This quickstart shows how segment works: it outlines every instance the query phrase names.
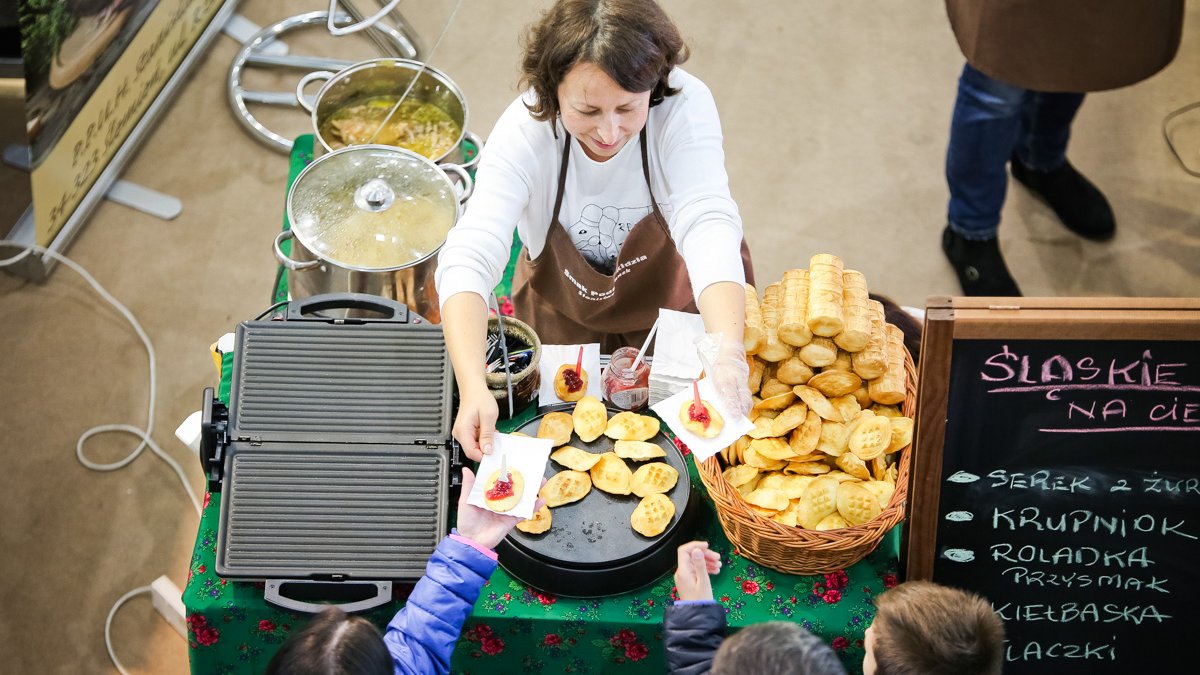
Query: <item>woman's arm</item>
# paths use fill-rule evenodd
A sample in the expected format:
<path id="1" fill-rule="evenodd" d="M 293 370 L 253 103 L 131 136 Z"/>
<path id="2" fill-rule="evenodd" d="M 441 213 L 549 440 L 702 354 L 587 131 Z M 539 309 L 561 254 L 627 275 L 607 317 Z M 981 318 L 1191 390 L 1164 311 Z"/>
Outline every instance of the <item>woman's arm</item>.
<path id="1" fill-rule="evenodd" d="M 721 333 L 721 340 L 716 359 L 712 364 L 711 376 L 726 412 L 746 415 L 750 410 L 752 403 L 748 385 L 749 369 L 744 349 L 743 334 L 745 307 L 745 290 L 741 284 L 729 281 L 713 283 L 701 292 L 698 305 L 708 333 Z"/>
<path id="2" fill-rule="evenodd" d="M 452 433 L 470 459 L 477 461 L 485 454 L 490 454 L 498 411 L 497 404 L 485 382 L 485 349 L 488 311 L 482 297 L 472 292 L 460 292 L 443 301 L 442 315 L 446 345 L 453 366 L 459 393 L 459 407 Z"/>

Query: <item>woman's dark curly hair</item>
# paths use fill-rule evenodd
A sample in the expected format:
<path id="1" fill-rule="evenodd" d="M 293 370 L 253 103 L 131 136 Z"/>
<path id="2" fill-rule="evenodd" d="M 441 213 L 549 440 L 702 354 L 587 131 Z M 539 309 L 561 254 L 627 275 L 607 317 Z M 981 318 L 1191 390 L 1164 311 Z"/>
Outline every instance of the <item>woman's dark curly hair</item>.
<path id="1" fill-rule="evenodd" d="M 658 4 L 652 0 L 558 0 L 525 34 L 520 86 L 533 90 L 537 100 L 527 105 L 534 120 L 553 122 L 559 113 L 557 89 L 566 73 L 577 63 L 585 62 L 597 65 L 623 89 L 630 92 L 651 91 L 650 107 L 679 91 L 668 86 L 668 76 L 673 67 L 686 61 L 689 53 L 676 27 Z"/>

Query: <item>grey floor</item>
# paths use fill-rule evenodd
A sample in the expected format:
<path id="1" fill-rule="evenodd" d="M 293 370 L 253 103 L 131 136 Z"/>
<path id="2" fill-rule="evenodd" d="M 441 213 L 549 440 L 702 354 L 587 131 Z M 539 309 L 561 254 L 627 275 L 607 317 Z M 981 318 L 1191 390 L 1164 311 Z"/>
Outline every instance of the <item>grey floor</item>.
<path id="1" fill-rule="evenodd" d="M 947 195 L 941 169 L 956 81 L 962 62 L 939 2 L 906 3 L 737 0 L 705 3 L 663 0 L 694 51 L 686 67 L 708 83 L 716 97 L 725 130 L 727 166 L 760 279 L 775 279 L 816 252 L 835 252 L 866 274 L 872 289 L 919 307 L 927 296 L 958 290 L 938 245 Z M 146 422 L 148 357 L 130 327 L 71 271 L 60 267 L 46 283 L 36 285 L 0 273 L 0 339 L 4 385 L 0 392 L 0 500 L 0 624 L 6 673 L 111 672 L 103 642 L 104 615 L 118 596 L 165 573 L 182 587 L 198 521 L 175 476 L 148 452 L 117 474 L 85 470 L 73 456 L 77 437 L 94 424 Z M 138 317 L 157 349 L 158 387 L 153 437 L 185 466 L 192 485 L 202 486 L 197 461 L 171 432 L 199 404 L 201 389 L 217 381 L 207 347 L 219 336 L 266 307 L 275 268 L 270 245 L 283 213 L 287 160 L 249 138 L 234 121 L 224 98 L 225 76 L 238 45 L 222 36 L 125 173 L 125 178 L 183 198 L 181 217 L 166 223 L 106 202 L 67 251 Z M 1140 85 L 1088 97 L 1075 126 L 1071 157 L 1109 196 L 1119 221 L 1118 236 L 1106 245 L 1081 241 L 1061 227 L 1046 208 L 1015 186 L 1004 209 L 1001 241 L 1014 274 L 1029 295 L 1200 296 L 1200 180 L 1183 172 L 1162 139 L 1164 115 L 1200 97 L 1200 6 L 1190 2 L 1182 50 L 1171 67 Z M 515 94 L 518 33 L 550 0 L 466 1 L 432 62 L 455 79 L 467 94 L 473 129 L 483 135 Z M 146 598 L 128 604 L 113 622 L 117 654 L 134 672 L 185 673 L 187 646 L 157 615 Z M 426 0 L 404 10 L 419 33 L 432 43 L 454 2 Z M 245 0 L 242 12 L 261 25 L 324 3 Z M 373 53 L 364 43 L 297 36 L 295 49 L 361 59 Z M 98 461 L 115 461 L 134 447 L 134 437 L 116 434 L 90 440 L 85 452 Z M 1200 111 L 1182 131 L 1185 159 L 1200 166 Z M 305 132 L 306 119 L 291 111 L 264 115 L 288 135 Z M 292 87 L 284 77 L 260 77 L 282 91 Z"/>

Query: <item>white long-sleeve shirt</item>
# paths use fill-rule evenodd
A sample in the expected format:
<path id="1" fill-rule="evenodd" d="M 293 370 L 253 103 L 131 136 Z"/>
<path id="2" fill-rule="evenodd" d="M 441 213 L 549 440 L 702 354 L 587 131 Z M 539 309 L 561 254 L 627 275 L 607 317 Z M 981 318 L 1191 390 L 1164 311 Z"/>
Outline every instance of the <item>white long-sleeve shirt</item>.
<path id="1" fill-rule="evenodd" d="M 478 167 L 475 190 L 460 221 L 451 230 L 440 253 L 435 282 L 441 303 L 459 292 L 475 292 L 486 299 L 501 278 L 509 257 L 514 225 L 531 258 L 539 257 L 551 225 L 565 132 L 557 120 L 557 139 L 549 123 L 532 120 L 524 103 L 530 92 L 510 104 L 489 136 Z M 740 253 L 742 226 L 737 207 L 729 193 L 719 118 L 710 90 L 698 79 L 677 68 L 670 73 L 670 85 L 681 90 L 650 109 L 646 128 L 650 182 L 672 237 L 686 265 L 696 299 L 709 284 L 725 281 L 745 283 Z M 608 271 L 630 227 L 650 212 L 650 195 L 642 172 L 640 138 L 635 136 L 614 156 L 602 163 L 590 159 L 576 140 L 571 145 L 561 219 L 582 254 L 600 270 Z"/>

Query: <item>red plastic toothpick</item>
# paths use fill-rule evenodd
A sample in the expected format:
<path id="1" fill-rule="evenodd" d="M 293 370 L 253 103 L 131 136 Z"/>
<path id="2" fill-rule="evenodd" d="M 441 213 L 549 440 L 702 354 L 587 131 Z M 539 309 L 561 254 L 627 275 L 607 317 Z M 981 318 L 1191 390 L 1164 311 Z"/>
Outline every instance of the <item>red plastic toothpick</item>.
<path id="1" fill-rule="evenodd" d="M 580 377 L 582 377 L 582 362 L 584 350 L 584 346 L 582 344 L 579 348 L 579 350 L 575 372 Z"/>
<path id="2" fill-rule="evenodd" d="M 698 389 L 698 381 L 693 379 L 694 405 L 694 410 L 696 411 L 695 415 L 700 413 L 698 412 L 704 410 L 704 406 L 700 397 Z"/>

